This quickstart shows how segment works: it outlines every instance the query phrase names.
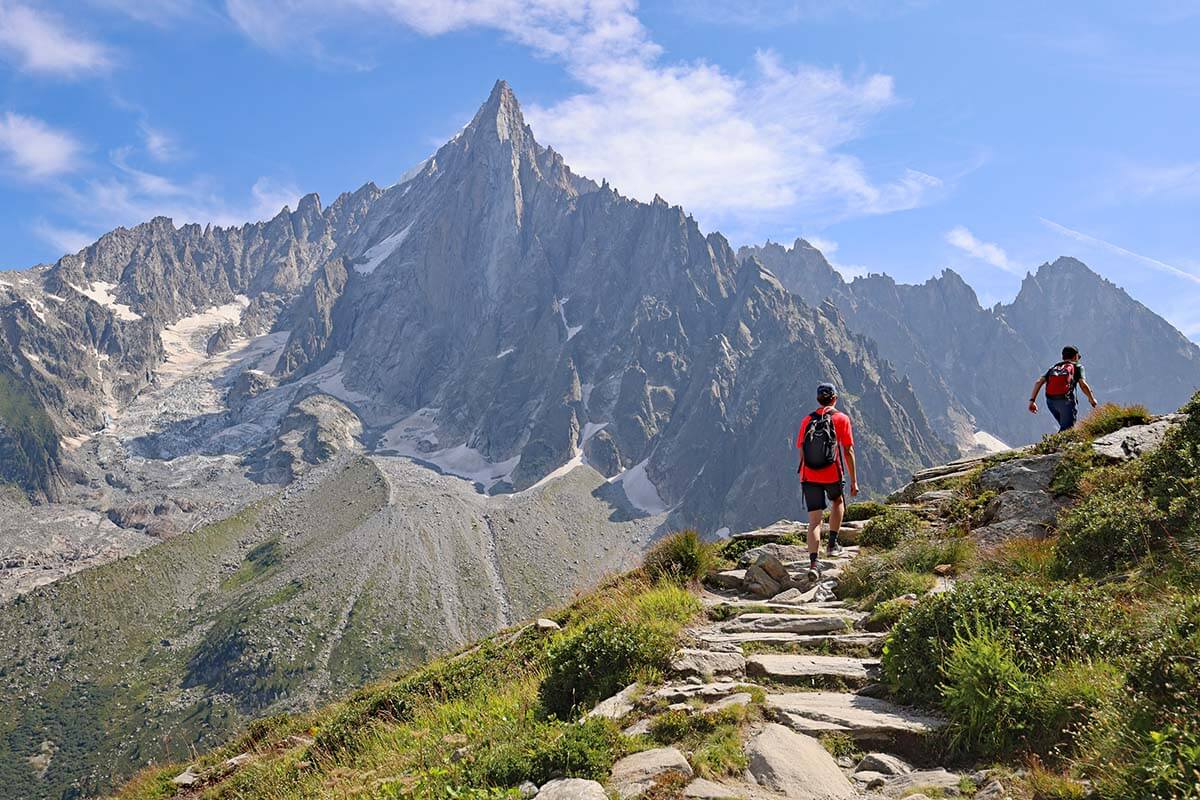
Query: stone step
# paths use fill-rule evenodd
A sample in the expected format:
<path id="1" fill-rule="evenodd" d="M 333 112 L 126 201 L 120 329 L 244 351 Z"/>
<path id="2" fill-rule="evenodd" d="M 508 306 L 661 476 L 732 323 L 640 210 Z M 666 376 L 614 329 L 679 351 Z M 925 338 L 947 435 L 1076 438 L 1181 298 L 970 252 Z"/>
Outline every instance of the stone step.
<path id="1" fill-rule="evenodd" d="M 768 632 L 755 632 L 727 633 L 713 629 L 690 632 L 698 641 L 713 645 L 757 643 L 770 643 L 782 645 L 793 645 L 798 649 L 830 647 L 835 648 L 841 647 L 847 648 L 870 647 L 886 638 L 887 634 L 858 631 L 844 634 L 803 634 Z"/>
<path id="2" fill-rule="evenodd" d="M 754 684 L 743 681 L 716 681 L 702 684 L 686 683 L 673 683 L 664 685 L 648 695 L 650 701 L 663 700 L 669 703 L 683 702 L 695 698 L 710 701 L 724 698 L 741 691 Z"/>
<path id="3" fill-rule="evenodd" d="M 945 726 L 945 719 L 879 699 L 848 693 L 817 691 L 774 694 L 767 695 L 765 708 L 769 716 L 798 732 L 816 736 L 822 733 L 834 732 L 847 734 L 861 745 L 901 754 L 920 760 L 927 756 L 923 747 L 925 737 Z"/>
<path id="4" fill-rule="evenodd" d="M 748 613 L 762 613 L 763 608 L 772 612 L 785 613 L 825 613 L 839 609 L 843 609 L 847 606 L 844 601 L 836 600 L 795 603 L 787 603 L 770 600 L 755 600 L 750 598 L 725 596 L 712 593 L 705 593 L 701 598 L 702 604 L 707 607 L 712 608 L 723 606 L 728 606 L 737 611 L 742 608 Z"/>
<path id="5" fill-rule="evenodd" d="M 778 654 L 766 653 L 749 656 L 744 660 L 747 675 L 777 682 L 800 683 L 817 686 L 835 686 L 840 685 L 861 686 L 877 675 L 879 667 L 879 661 L 842 656 L 811 654 Z"/>
<path id="6" fill-rule="evenodd" d="M 725 633 L 760 632 L 777 632 L 803 634 L 821 634 L 852 631 L 856 621 L 864 615 L 842 610 L 832 613 L 799 614 L 783 613 L 770 614 L 754 613 L 744 614 L 722 624 L 721 631 Z"/>

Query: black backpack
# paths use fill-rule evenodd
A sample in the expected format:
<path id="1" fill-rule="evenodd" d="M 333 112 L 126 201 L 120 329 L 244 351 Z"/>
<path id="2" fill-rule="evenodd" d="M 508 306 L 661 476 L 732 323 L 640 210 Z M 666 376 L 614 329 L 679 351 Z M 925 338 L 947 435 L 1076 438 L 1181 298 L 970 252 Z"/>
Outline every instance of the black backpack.
<path id="1" fill-rule="evenodd" d="M 836 431 L 833 421 L 834 412 L 821 413 L 814 411 L 808 418 L 809 422 L 806 428 L 803 443 L 803 465 L 811 469 L 819 469 L 827 467 L 835 463 L 837 458 L 838 443 Z"/>

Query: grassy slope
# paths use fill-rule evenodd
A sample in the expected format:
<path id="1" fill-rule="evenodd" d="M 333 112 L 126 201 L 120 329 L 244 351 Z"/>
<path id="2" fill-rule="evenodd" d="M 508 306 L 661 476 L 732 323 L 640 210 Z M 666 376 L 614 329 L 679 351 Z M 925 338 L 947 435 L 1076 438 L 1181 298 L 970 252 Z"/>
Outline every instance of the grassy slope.
<path id="1" fill-rule="evenodd" d="M 101 776 L 133 767 L 163 753 L 181 755 L 195 742 L 205 746 L 221 741 L 279 693 L 302 683 L 310 654 L 268 656 L 251 665 L 239 660 L 247 640 L 257 629 L 293 626 L 299 636 L 319 636 L 329 625 L 286 604 L 304 587 L 279 574 L 277 565 L 261 558 L 263 543 L 271 541 L 273 526 L 257 524 L 270 502 L 186 536 L 181 536 L 132 557 L 76 574 L 20 597 L 0 609 L 0 706 L 16 710 L 0 720 L 0 782 L 6 797 L 55 796 L 73 786 L 90 793 L 106 785 Z M 339 515 L 344 523 L 367 515 L 383 500 L 365 490 Z M 41 750 L 45 741 L 51 742 L 55 755 L 43 780 L 27 759 Z"/>
<path id="2" fill-rule="evenodd" d="M 679 628 L 700 612 L 695 595 L 671 583 L 653 583 L 639 572 L 614 580 L 553 615 L 564 631 L 548 637 L 529 625 L 508 629 L 454 656 L 363 688 L 347 699 L 307 715 L 278 717 L 251 727 L 241 737 L 194 762 L 205 783 L 204 796 L 249 798 L 374 797 L 508 797 L 523 779 L 544 782 L 552 773 L 604 779 L 612 762 L 621 755 L 650 746 L 648 740 L 623 737 L 607 720 L 582 725 L 547 714 L 544 702 L 546 673 L 567 664 L 573 678 L 621 682 L 640 677 L 652 681 L 670 653 Z M 612 634 L 612 641 L 637 640 L 648 644 L 634 660 L 589 671 L 562 655 L 586 628 L 590 636 L 602 629 Z M 170 797 L 175 791 L 169 780 L 186 766 L 181 763 L 145 770 L 116 796 L 129 800 Z M 252 762 L 231 774 L 222 761 L 248 751 Z"/>

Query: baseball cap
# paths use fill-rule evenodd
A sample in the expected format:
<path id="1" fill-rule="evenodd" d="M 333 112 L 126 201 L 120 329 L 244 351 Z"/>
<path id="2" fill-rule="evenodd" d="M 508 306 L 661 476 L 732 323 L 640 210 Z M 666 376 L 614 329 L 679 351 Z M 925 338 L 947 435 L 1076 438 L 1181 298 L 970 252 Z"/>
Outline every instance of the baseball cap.
<path id="1" fill-rule="evenodd" d="M 817 391 L 817 398 L 831 398 L 836 396 L 836 387 L 831 383 L 823 382 L 818 384 Z"/>

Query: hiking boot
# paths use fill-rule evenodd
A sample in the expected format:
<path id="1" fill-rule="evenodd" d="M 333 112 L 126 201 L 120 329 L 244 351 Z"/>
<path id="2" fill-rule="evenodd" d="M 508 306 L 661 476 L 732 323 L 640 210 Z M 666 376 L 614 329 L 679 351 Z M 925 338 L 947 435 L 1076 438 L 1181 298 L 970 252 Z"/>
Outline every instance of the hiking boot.
<path id="1" fill-rule="evenodd" d="M 807 579 L 811 582 L 816 582 L 820 580 L 821 574 L 819 568 L 819 564 L 815 563 L 807 569 Z"/>
<path id="2" fill-rule="evenodd" d="M 827 557 L 831 558 L 840 556 L 844 553 L 843 549 L 839 543 L 835 541 L 831 541 L 828 546 Z"/>

